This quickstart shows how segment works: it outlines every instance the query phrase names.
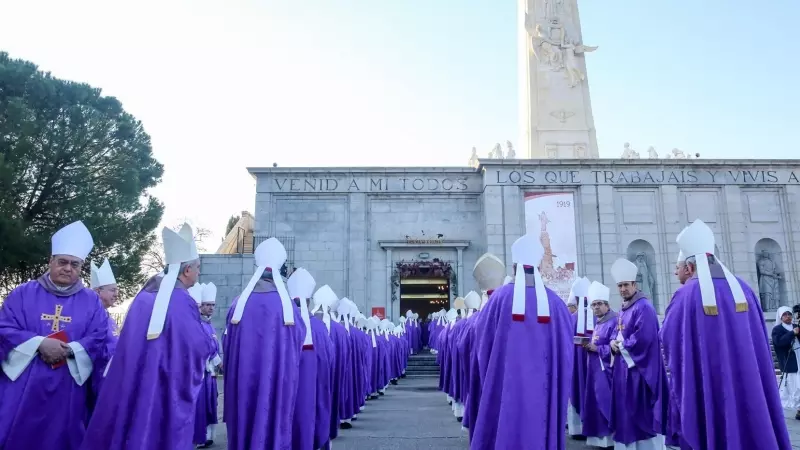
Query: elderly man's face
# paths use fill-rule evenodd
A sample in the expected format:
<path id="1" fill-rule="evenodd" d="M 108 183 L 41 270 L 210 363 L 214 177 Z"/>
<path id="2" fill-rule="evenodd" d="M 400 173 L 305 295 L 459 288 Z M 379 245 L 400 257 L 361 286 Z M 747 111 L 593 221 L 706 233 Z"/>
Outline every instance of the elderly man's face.
<path id="1" fill-rule="evenodd" d="M 115 305 L 118 299 L 119 291 L 117 284 L 111 284 L 94 289 L 100 298 L 104 308 L 107 309 Z"/>
<path id="2" fill-rule="evenodd" d="M 637 290 L 635 282 L 631 282 L 625 281 L 627 282 L 618 283 L 617 285 L 620 296 L 624 299 L 629 299 L 635 294 Z"/>
<path id="3" fill-rule="evenodd" d="M 83 261 L 77 257 L 66 255 L 53 255 L 49 262 L 50 278 L 56 285 L 64 287 L 73 285 L 78 281 Z"/>
<path id="4" fill-rule="evenodd" d="M 568 307 L 570 313 L 575 313 L 577 310 L 577 306 L 573 304 L 569 304 Z"/>
<path id="5" fill-rule="evenodd" d="M 199 278 L 200 274 L 200 261 L 194 261 L 186 267 L 181 275 L 183 279 L 184 284 L 188 287 L 194 286 L 197 282 Z"/>
<path id="6" fill-rule="evenodd" d="M 686 280 L 688 280 L 691 275 L 687 265 L 685 262 L 677 264 L 674 273 L 681 284 L 685 284 Z"/>
<path id="7" fill-rule="evenodd" d="M 609 310 L 609 306 L 606 302 L 602 301 L 593 301 L 591 304 L 592 312 L 598 317 L 604 316 Z"/>
<path id="8" fill-rule="evenodd" d="M 213 303 L 202 303 L 200 307 L 200 313 L 205 316 L 209 316 L 213 315 L 215 308 L 215 304 Z"/>

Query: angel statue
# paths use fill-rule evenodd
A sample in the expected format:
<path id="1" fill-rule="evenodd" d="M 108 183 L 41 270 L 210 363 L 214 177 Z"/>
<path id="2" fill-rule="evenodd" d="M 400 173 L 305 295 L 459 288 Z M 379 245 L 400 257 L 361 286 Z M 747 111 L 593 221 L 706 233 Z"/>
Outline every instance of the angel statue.
<path id="1" fill-rule="evenodd" d="M 586 79 L 586 75 L 579 66 L 577 55 L 595 51 L 599 46 L 587 46 L 573 42 L 570 42 L 563 45 L 564 53 L 564 62 L 567 72 L 570 87 L 574 87 Z"/>

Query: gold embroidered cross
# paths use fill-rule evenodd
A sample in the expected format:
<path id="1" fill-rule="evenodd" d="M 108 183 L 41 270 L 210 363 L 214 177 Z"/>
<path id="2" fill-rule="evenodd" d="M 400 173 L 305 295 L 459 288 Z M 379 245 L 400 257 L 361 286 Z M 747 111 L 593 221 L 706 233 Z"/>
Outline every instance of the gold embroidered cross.
<path id="1" fill-rule="evenodd" d="M 620 319 L 618 321 L 618 325 L 617 329 L 621 331 L 622 330 L 625 328 L 623 324 L 623 322 L 621 316 Z"/>
<path id="2" fill-rule="evenodd" d="M 45 314 L 41 314 L 41 320 L 46 321 L 53 321 L 51 329 L 54 332 L 58 332 L 60 329 L 60 322 L 69 323 L 71 322 L 72 318 L 68 316 L 61 316 L 63 305 L 55 305 L 55 315 Z"/>

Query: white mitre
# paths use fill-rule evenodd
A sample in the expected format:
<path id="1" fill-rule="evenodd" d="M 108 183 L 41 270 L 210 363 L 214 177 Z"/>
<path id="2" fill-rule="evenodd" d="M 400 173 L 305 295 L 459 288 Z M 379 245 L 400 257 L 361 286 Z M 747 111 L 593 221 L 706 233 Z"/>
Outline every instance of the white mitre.
<path id="1" fill-rule="evenodd" d="M 287 288 L 291 297 L 298 300 L 301 313 L 301 317 L 306 327 L 306 331 L 303 345 L 303 349 L 313 349 L 313 342 L 310 317 L 306 300 L 312 297 L 316 283 L 312 275 L 305 268 L 296 268 L 287 281 Z"/>
<path id="2" fill-rule="evenodd" d="M 509 284 L 513 282 L 513 278 L 510 276 L 506 276 L 503 281 L 503 285 L 505 285 Z"/>
<path id="3" fill-rule="evenodd" d="M 610 294 L 610 288 L 594 280 L 589 287 L 587 294 L 590 302 L 593 302 L 599 300 L 609 304 Z"/>
<path id="4" fill-rule="evenodd" d="M 697 219 L 678 236 L 677 242 L 681 250 L 687 258 L 694 257 L 695 259 L 697 277 L 704 311 L 706 315 L 719 315 L 715 291 L 707 256 L 714 255 L 715 247 L 715 240 L 713 232 L 703 221 Z M 748 310 L 748 304 L 743 290 L 739 281 L 717 257 L 715 262 L 721 267 L 734 299 L 736 312 L 744 312 Z"/>
<path id="5" fill-rule="evenodd" d="M 350 316 L 352 309 L 353 302 L 347 297 L 344 297 L 339 300 L 337 307 L 337 312 L 342 319 L 343 319 L 346 331 L 350 332 L 349 331 L 350 327 Z"/>
<path id="6" fill-rule="evenodd" d="M 477 261 L 473 269 L 473 275 L 478 284 L 479 289 L 486 291 L 493 291 L 502 285 L 506 275 L 506 268 L 502 261 L 496 255 L 489 253 L 485 253 Z"/>
<path id="7" fill-rule="evenodd" d="M 464 304 L 466 308 L 471 309 L 476 309 L 480 306 L 481 298 L 479 294 L 474 291 L 470 291 L 464 298 Z"/>
<path id="8" fill-rule="evenodd" d="M 257 267 L 246 287 L 240 295 L 231 319 L 231 324 L 236 325 L 241 321 L 246 304 L 256 284 L 265 271 L 269 269 L 272 273 L 272 278 L 281 301 L 284 325 L 294 325 L 294 311 L 290 297 L 285 285 L 282 277 L 279 272 L 286 260 L 287 256 L 286 249 L 280 241 L 273 237 L 264 241 L 258 245 L 254 252 L 255 263 Z"/>
<path id="9" fill-rule="evenodd" d="M 196 283 L 192 286 L 187 289 L 187 290 L 191 297 L 194 299 L 198 306 L 202 304 L 202 300 L 204 285 L 201 283 Z"/>
<path id="10" fill-rule="evenodd" d="M 168 267 L 167 273 L 162 277 L 154 303 L 148 327 L 147 340 L 157 339 L 163 330 L 169 302 L 179 276 L 181 264 L 197 260 L 199 256 L 194 242 L 192 238 L 191 228 L 185 224 L 180 234 L 166 227 L 162 228 L 162 237 L 165 263 Z"/>
<path id="11" fill-rule="evenodd" d="M 81 221 L 76 221 L 58 230 L 51 238 L 51 256 L 61 255 L 72 256 L 84 262 L 91 251 L 94 245 L 93 239 L 89 231 Z"/>
<path id="12" fill-rule="evenodd" d="M 516 265 L 512 306 L 512 317 L 514 321 L 525 321 L 526 289 L 524 268 L 528 267 L 533 269 L 537 309 L 537 322 L 542 323 L 550 323 L 550 311 L 548 295 L 540 274 L 537 268 L 544 255 L 544 249 L 538 237 L 531 234 L 526 234 L 515 241 L 511 246 L 512 260 Z"/>
<path id="13" fill-rule="evenodd" d="M 612 276 L 617 284 L 628 282 L 635 282 L 638 274 L 638 269 L 636 265 L 630 261 L 624 258 L 618 258 L 613 264 L 611 268 Z"/>
<path id="14" fill-rule="evenodd" d="M 217 286 L 212 282 L 208 283 L 203 285 L 202 297 L 201 304 L 216 304 Z"/>
<path id="15" fill-rule="evenodd" d="M 586 300 L 588 295 L 588 291 L 591 284 L 588 279 L 581 277 L 583 278 L 578 278 L 573 282 L 570 293 L 570 300 L 575 300 L 576 302 L 578 318 L 576 329 L 576 335 L 582 336 L 588 331 L 593 331 L 593 321 L 588 320 L 588 306 Z"/>
<path id="16" fill-rule="evenodd" d="M 90 288 L 95 289 L 105 286 L 118 284 L 117 283 L 108 259 L 106 258 L 99 268 L 92 261 L 90 264 L 91 269 L 90 280 Z"/>
<path id="17" fill-rule="evenodd" d="M 676 265 L 678 266 L 684 264 L 686 260 L 686 258 L 682 250 L 679 249 L 679 252 L 677 258 Z M 676 242 L 677 242 L 682 239 L 681 238 L 688 228 L 689 227 L 685 227 L 678 235 L 676 238 Z"/>
<path id="18" fill-rule="evenodd" d="M 314 312 L 321 310 L 322 312 L 322 319 L 328 329 L 330 334 L 330 328 L 331 318 L 328 310 L 330 305 L 336 302 L 338 298 L 332 289 L 329 285 L 323 285 L 313 294 L 314 308 Z"/>

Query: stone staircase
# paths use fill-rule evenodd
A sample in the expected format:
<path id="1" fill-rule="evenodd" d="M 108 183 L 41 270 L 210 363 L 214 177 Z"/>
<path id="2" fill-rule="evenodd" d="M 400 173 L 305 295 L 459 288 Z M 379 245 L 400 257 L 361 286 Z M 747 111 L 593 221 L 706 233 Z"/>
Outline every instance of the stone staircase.
<path id="1" fill-rule="evenodd" d="M 419 354 L 409 356 L 408 366 L 406 370 L 406 376 L 411 378 L 422 377 L 439 377 L 439 367 L 436 361 L 436 356 L 426 350 Z"/>

